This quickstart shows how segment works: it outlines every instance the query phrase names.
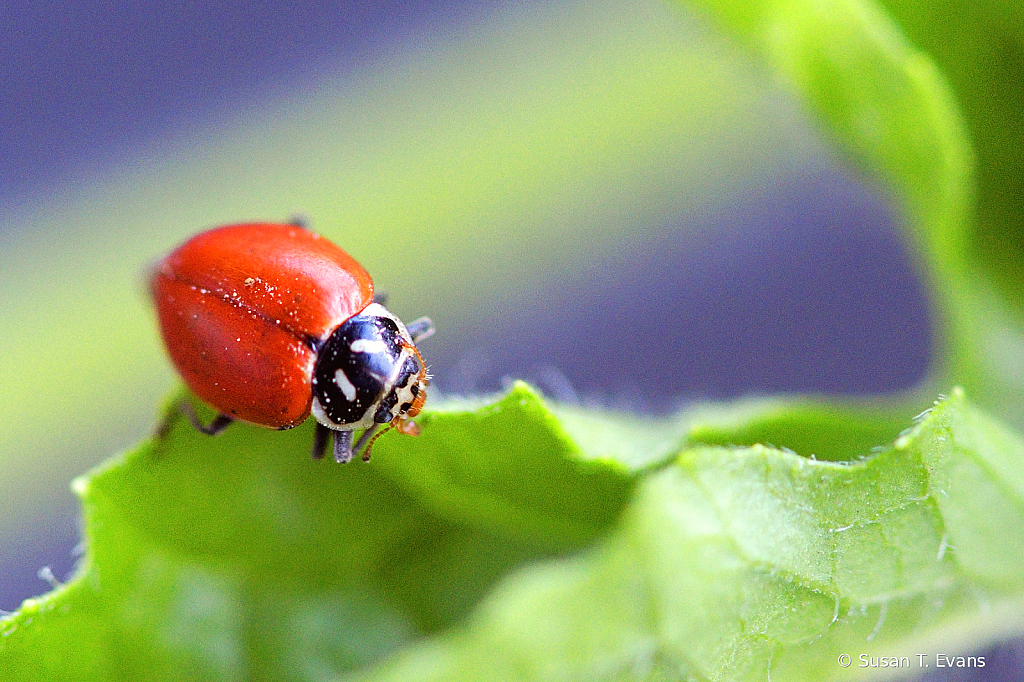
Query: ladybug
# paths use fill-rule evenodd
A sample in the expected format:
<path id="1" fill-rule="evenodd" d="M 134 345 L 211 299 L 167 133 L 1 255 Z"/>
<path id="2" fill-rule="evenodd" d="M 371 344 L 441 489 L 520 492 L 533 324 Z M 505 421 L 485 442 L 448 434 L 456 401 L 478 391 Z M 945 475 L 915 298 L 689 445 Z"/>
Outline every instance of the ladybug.
<path id="1" fill-rule="evenodd" d="M 312 413 L 317 422 L 312 457 L 321 459 L 333 432 L 335 459 L 342 464 L 362 449 L 362 459 L 368 462 L 373 442 L 388 429 L 415 436 L 420 431 L 412 420 L 423 408 L 430 376 L 415 343 L 433 334 L 432 321 L 423 317 L 406 326 L 375 297 L 370 275 L 342 249 L 297 222 L 288 224 L 246 223 L 214 228 L 194 236 L 165 257 L 152 272 L 150 287 L 166 348 L 176 368 L 192 392 L 220 413 L 209 425 L 202 424 L 187 401 L 181 407 L 196 429 L 214 436 L 236 420 L 284 430 L 300 425 Z M 353 431 L 365 430 L 353 449 Z M 373 435 L 381 424 L 388 428 Z"/>

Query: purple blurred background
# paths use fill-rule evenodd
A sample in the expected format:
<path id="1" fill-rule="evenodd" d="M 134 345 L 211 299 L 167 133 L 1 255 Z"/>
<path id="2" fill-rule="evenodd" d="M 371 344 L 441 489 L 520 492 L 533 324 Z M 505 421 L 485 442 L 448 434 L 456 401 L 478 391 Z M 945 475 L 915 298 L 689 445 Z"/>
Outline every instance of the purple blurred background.
<path id="1" fill-rule="evenodd" d="M 801 177 L 778 177 L 765 195 L 742 197 L 726 210 L 705 216 L 707 227 L 734 226 L 718 232 L 737 235 L 696 251 L 679 241 L 680 229 L 574 273 L 556 286 L 538 285 L 517 308 L 480 311 L 476 331 L 431 346 L 432 365 L 441 389 L 458 392 L 494 389 L 510 376 L 526 377 L 560 399 L 593 398 L 621 407 L 666 413 L 688 399 L 788 392 L 867 396 L 911 387 L 926 374 L 932 340 L 927 295 L 896 233 L 893 214 L 878 193 L 825 159 L 818 170 Z M 391 2 L 251 1 L 243 4 L 84 2 L 0 2 L 0 204 L 10 211 L 139 149 L 246 109 L 267 97 L 355 66 L 416 35 L 445 35 L 483 18 L 512 0 Z M 70 514 L 64 526 L 39 530 L 33 545 L 0 554 L 0 608 L 14 609 L 23 598 L 46 590 L 34 572 L 46 564 L 60 577 L 72 571 L 77 530 Z M 1007 680 L 1020 668 L 1020 648 L 1004 647 L 989 652 L 993 665 L 970 676 L 940 679 Z M 665 355 L 663 338 L 684 338 L 685 355 Z"/>
<path id="2" fill-rule="evenodd" d="M 127 152 L 251 106 L 266 98 L 355 65 L 418 33 L 445 35 L 511 1 L 421 0 L 413 3 L 390 0 L 334 2 L 323 0 L 253 0 L 243 3 L 195 2 L 176 3 L 111 1 L 53 2 L 0 2 L 0 180 L 0 205 L 9 205 L 55 184 L 73 181 L 82 169 L 116 159 Z"/>

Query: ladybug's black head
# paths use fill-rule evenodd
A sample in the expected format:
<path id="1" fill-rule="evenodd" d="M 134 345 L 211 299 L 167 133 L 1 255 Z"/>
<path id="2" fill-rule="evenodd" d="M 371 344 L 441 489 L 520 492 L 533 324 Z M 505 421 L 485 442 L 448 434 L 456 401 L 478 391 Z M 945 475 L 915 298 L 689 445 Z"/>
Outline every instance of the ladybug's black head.
<path id="1" fill-rule="evenodd" d="M 423 404 L 427 380 L 425 369 L 408 330 L 398 318 L 376 302 L 340 325 L 320 347 L 312 376 L 313 399 L 312 413 L 321 424 L 336 430 L 362 429 L 414 416 Z"/>

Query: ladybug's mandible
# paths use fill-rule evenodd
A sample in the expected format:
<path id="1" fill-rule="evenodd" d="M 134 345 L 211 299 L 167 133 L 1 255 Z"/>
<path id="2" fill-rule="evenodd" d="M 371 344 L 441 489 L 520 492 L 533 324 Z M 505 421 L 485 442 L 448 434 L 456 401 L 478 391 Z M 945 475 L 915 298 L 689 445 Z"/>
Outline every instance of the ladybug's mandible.
<path id="1" fill-rule="evenodd" d="M 411 419 L 422 410 L 430 377 L 415 343 L 433 333 L 432 321 L 423 317 L 406 326 L 374 297 L 373 283 L 367 272 L 341 248 L 299 224 L 246 223 L 215 228 L 192 237 L 156 265 L 150 284 L 163 337 L 171 359 L 191 391 L 221 413 L 208 425 L 201 425 L 187 402 L 183 407 L 193 424 L 204 433 L 217 434 L 236 419 L 282 430 L 299 425 L 312 413 L 317 421 L 313 458 L 321 458 L 333 431 L 335 460 L 346 463 L 353 457 L 353 430 L 365 430 L 355 448 L 368 461 L 375 430 L 383 424 L 404 434 L 418 435 L 419 429 Z"/>

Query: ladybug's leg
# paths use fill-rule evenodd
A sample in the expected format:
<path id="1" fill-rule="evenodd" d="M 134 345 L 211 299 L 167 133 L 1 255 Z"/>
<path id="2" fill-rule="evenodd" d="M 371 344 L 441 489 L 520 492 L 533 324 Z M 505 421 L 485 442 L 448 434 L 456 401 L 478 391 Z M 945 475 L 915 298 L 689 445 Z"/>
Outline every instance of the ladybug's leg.
<path id="1" fill-rule="evenodd" d="M 331 431 L 332 430 L 317 421 L 315 428 L 312 452 L 312 459 L 317 460 L 322 459 L 325 454 Z"/>
<path id="2" fill-rule="evenodd" d="M 375 292 L 373 299 L 373 302 L 382 305 L 386 306 L 389 296 L 387 292 Z"/>
<path id="3" fill-rule="evenodd" d="M 228 415 L 220 414 L 211 421 L 209 425 L 202 424 L 192 405 L 187 401 L 183 401 L 180 408 L 182 412 L 188 419 L 195 429 L 207 435 L 216 436 L 225 430 L 235 419 Z"/>
<path id="4" fill-rule="evenodd" d="M 417 343 L 433 335 L 435 331 L 434 325 L 430 319 L 426 317 L 421 317 L 408 324 L 407 328 L 414 343 Z"/>
<path id="5" fill-rule="evenodd" d="M 337 463 L 342 464 L 349 462 L 353 456 L 352 442 L 353 434 L 352 430 L 334 431 L 334 456 Z"/>

